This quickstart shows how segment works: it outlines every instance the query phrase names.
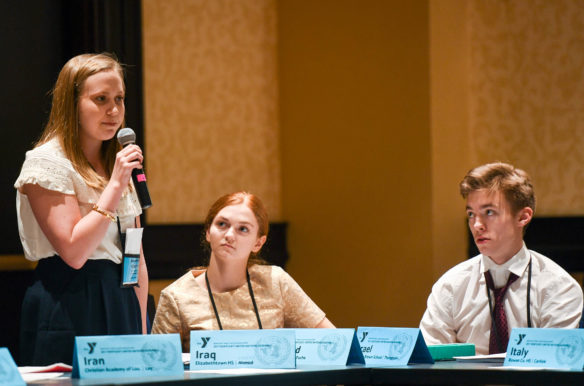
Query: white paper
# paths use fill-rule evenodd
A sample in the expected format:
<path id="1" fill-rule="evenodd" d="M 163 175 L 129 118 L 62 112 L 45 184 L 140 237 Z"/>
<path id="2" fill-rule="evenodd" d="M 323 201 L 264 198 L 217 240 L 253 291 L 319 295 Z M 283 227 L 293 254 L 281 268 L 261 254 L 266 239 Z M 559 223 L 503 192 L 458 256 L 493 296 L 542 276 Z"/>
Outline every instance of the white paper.
<path id="1" fill-rule="evenodd" d="M 461 362 L 471 362 L 494 363 L 503 363 L 506 356 L 506 352 L 501 353 L 484 355 L 464 356 L 455 356 L 454 359 Z"/>
<path id="2" fill-rule="evenodd" d="M 53 379 L 58 378 L 64 376 L 64 378 L 69 378 L 69 375 L 65 376 L 64 375 L 65 373 L 52 372 L 48 372 L 46 373 L 29 373 L 21 374 L 23 379 L 26 383 L 29 383 L 37 381 Z"/>
<path id="3" fill-rule="evenodd" d="M 72 370 L 72 366 L 62 363 L 55 363 L 50 365 L 44 366 L 22 366 L 17 368 L 21 374 L 36 373 L 45 373 L 58 372 L 60 373 L 65 372 L 69 372 Z"/>
<path id="4" fill-rule="evenodd" d="M 141 242 L 142 238 L 143 228 L 127 228 L 126 230 L 125 249 L 125 253 L 127 254 L 140 255 L 140 250 Z"/>

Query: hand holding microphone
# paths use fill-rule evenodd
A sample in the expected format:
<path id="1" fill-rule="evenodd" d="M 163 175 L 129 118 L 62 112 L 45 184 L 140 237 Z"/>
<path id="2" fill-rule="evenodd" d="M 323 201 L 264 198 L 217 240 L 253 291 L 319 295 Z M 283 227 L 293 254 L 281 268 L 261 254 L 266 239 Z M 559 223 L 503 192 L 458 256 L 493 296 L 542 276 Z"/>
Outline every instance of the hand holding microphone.
<path id="1" fill-rule="evenodd" d="M 146 177 L 144 173 L 143 169 L 132 169 L 132 178 L 142 209 L 146 209 L 153 205 L 150 197 L 146 182 Z M 136 135 L 134 131 L 130 128 L 123 128 L 119 130 L 117 136 L 118 142 L 124 147 L 130 144 L 135 144 Z"/>

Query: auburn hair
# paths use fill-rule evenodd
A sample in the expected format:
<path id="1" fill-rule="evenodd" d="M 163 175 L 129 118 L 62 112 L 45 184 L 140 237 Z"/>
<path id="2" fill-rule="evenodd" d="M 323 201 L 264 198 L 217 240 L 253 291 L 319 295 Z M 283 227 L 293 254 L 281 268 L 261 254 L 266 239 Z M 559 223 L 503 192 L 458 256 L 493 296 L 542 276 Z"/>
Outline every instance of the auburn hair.
<path id="1" fill-rule="evenodd" d="M 205 237 L 218 213 L 225 207 L 233 205 L 245 204 L 253 212 L 258 224 L 258 228 L 257 237 L 267 236 L 269 231 L 269 224 L 268 213 L 259 197 L 249 192 L 241 191 L 222 196 L 213 203 L 209 210 L 205 219 L 202 240 L 203 247 L 209 252 L 211 248 Z M 267 264 L 267 262 L 259 257 L 259 251 L 256 253 L 251 252 L 248 262 L 248 266 L 255 264 Z"/>

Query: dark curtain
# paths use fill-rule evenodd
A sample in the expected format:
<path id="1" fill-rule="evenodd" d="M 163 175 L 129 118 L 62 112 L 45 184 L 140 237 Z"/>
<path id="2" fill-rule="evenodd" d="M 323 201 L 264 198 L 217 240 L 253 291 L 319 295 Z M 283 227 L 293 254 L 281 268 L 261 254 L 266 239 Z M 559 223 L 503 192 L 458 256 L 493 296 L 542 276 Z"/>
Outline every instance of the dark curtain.
<path id="1" fill-rule="evenodd" d="M 126 123 L 136 131 L 138 144 L 143 147 L 142 55 L 141 50 L 141 0 L 2 0 L 0 4 L 0 13 L 3 19 L 0 25 L 0 47 L 4 57 L 0 62 L 0 81 L 3 86 L 0 90 L 0 127 L 2 134 L 0 193 L 0 210 L 2 214 L 0 237 L 0 256 L 23 254 L 17 230 L 14 183 L 19 173 L 25 154 L 39 137 L 48 118 L 50 107 L 50 91 L 63 64 L 77 54 L 93 52 L 113 52 L 126 66 Z M 33 274 L 29 271 L 5 271 L 0 271 L 0 347 L 8 347 L 14 358 L 18 358 L 18 331 L 21 298 Z"/>

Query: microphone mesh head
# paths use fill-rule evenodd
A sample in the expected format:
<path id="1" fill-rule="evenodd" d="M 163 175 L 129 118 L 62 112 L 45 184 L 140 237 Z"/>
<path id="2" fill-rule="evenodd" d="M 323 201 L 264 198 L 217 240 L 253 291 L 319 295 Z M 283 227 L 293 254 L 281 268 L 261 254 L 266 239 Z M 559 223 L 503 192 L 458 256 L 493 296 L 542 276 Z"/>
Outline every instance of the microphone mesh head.
<path id="1" fill-rule="evenodd" d="M 135 142 L 136 136 L 134 131 L 130 128 L 124 128 L 120 129 L 117 135 L 118 142 L 123 146 L 127 145 L 128 144 L 134 144 Z"/>

